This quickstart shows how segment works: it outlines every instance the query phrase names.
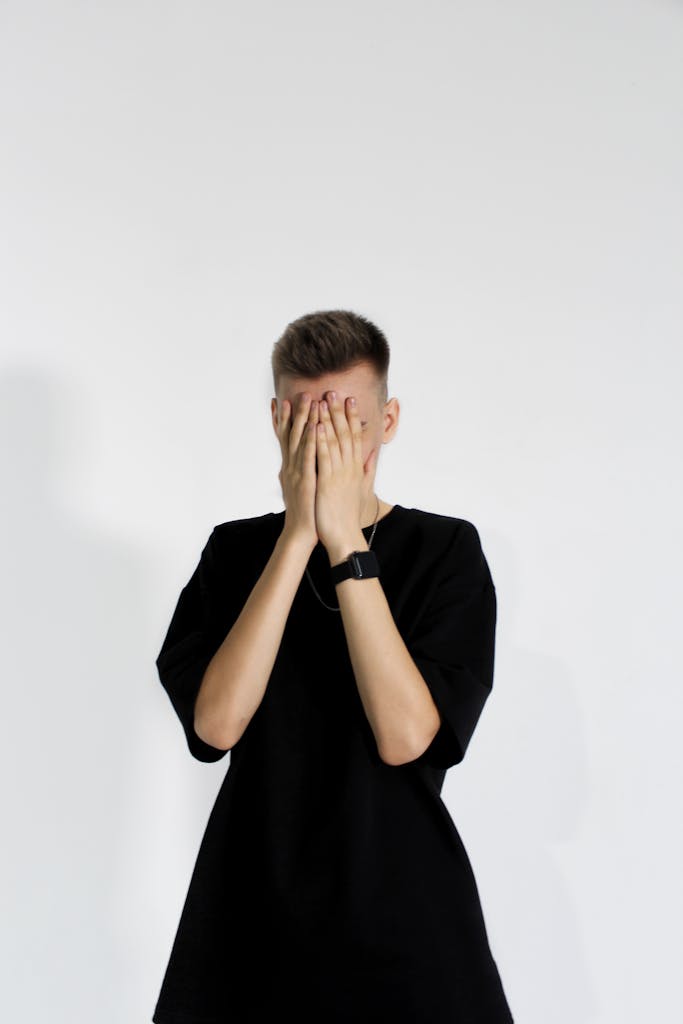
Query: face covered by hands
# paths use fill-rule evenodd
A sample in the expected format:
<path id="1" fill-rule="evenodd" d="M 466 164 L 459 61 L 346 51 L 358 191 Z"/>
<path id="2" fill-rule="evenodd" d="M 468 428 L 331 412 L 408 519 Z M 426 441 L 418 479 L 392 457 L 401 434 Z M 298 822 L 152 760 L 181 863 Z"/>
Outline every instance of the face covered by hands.
<path id="1" fill-rule="evenodd" d="M 362 430 L 355 396 L 348 396 L 343 403 L 334 391 L 327 391 L 318 406 L 318 421 L 315 425 L 317 476 L 315 503 L 315 518 L 318 535 L 325 548 L 344 544 L 348 538 L 356 538 L 360 529 L 362 513 L 373 490 L 376 472 L 378 447 L 374 446 L 364 461 L 362 451 Z"/>

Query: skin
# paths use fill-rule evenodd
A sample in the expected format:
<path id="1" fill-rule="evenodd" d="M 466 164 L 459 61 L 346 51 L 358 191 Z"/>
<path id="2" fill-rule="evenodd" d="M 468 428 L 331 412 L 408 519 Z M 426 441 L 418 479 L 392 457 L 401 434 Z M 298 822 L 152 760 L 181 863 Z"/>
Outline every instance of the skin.
<path id="1" fill-rule="evenodd" d="M 343 373 L 327 374 L 315 380 L 288 376 L 280 379 L 277 396 L 270 401 L 273 427 L 281 446 L 283 461 L 280 478 L 286 508 L 285 528 L 315 544 L 320 540 L 326 547 L 342 545 L 349 535 L 375 521 L 378 500 L 380 519 L 394 507 L 374 494 L 374 483 L 380 449 L 393 438 L 398 428 L 400 408 L 396 397 L 380 404 L 374 370 L 369 363 L 361 363 Z M 336 393 L 336 398 L 330 400 L 330 392 Z"/>
<path id="2" fill-rule="evenodd" d="M 314 547 L 322 541 L 331 565 L 339 564 L 350 551 L 370 549 L 361 528 L 373 524 L 378 506 L 373 487 L 380 445 L 392 439 L 398 426 L 399 407 L 396 398 L 379 405 L 372 367 L 362 364 L 343 374 L 327 375 L 315 381 L 283 380 L 283 393 L 272 400 L 271 412 L 283 459 L 279 476 L 285 502 L 285 522 L 270 557 L 238 617 L 206 669 L 195 704 L 194 730 L 206 743 L 228 750 L 238 741 L 263 698 L 280 645 L 289 613 Z M 389 765 L 402 765 L 417 758 L 431 742 L 440 725 L 440 717 L 427 686 L 397 628 L 379 577 L 342 580 L 335 589 L 356 685 L 382 761 Z M 324 400 L 330 391 L 338 392 L 328 411 L 312 404 Z M 394 507 L 380 500 L 380 518 Z M 347 400 L 356 397 L 355 410 Z M 324 685 L 324 664 L 319 681 Z"/>

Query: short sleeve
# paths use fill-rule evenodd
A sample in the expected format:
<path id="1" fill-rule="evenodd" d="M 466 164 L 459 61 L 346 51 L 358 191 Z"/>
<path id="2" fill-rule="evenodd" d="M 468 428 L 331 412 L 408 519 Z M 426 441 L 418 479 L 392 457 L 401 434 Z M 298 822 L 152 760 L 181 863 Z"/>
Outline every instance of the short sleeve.
<path id="1" fill-rule="evenodd" d="M 226 754 L 227 750 L 214 747 L 203 741 L 194 730 L 194 706 L 204 673 L 224 637 L 216 628 L 214 609 L 217 575 L 216 533 L 215 528 L 202 551 L 199 561 L 190 578 L 181 591 L 164 640 L 156 661 L 159 678 L 182 725 L 190 752 L 195 758 L 203 762 L 215 762 Z"/>
<path id="2" fill-rule="evenodd" d="M 441 718 L 439 730 L 428 747 L 415 762 L 425 762 L 438 769 L 446 769 L 462 761 L 493 684 L 496 618 L 497 612 L 496 592 L 476 527 L 467 520 L 460 520 L 453 540 L 448 547 L 438 571 L 439 577 L 425 608 L 409 636 L 406 646 L 428 687 Z"/>

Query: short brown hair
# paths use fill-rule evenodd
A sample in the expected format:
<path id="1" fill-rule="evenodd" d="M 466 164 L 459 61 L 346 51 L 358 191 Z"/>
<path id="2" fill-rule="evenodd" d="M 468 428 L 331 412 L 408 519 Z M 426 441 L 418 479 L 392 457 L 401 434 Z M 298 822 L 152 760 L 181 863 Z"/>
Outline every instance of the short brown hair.
<path id="1" fill-rule="evenodd" d="M 387 400 L 388 392 L 387 378 L 390 358 L 390 349 L 384 333 L 366 317 L 348 310 L 330 310 L 308 313 L 289 323 L 273 347 L 271 361 L 274 384 L 276 394 L 282 376 L 287 375 L 314 379 L 326 373 L 345 371 L 362 362 L 371 363 L 377 377 L 378 401 L 380 405 Z"/>

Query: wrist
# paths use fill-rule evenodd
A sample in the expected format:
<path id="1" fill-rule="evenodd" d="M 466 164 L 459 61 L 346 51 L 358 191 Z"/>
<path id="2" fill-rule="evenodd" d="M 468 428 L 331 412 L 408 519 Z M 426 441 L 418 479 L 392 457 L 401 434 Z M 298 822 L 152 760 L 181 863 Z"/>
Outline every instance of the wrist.
<path id="1" fill-rule="evenodd" d="M 326 546 L 330 566 L 334 566 L 345 560 L 352 551 L 357 550 L 364 551 L 369 549 L 368 543 L 364 534 L 360 530 L 355 534 L 351 533 L 341 540 L 337 539 Z"/>
<path id="2" fill-rule="evenodd" d="M 276 540 L 276 546 L 282 549 L 296 551 L 307 561 L 317 544 L 317 540 L 302 531 L 291 530 L 285 527 Z"/>

